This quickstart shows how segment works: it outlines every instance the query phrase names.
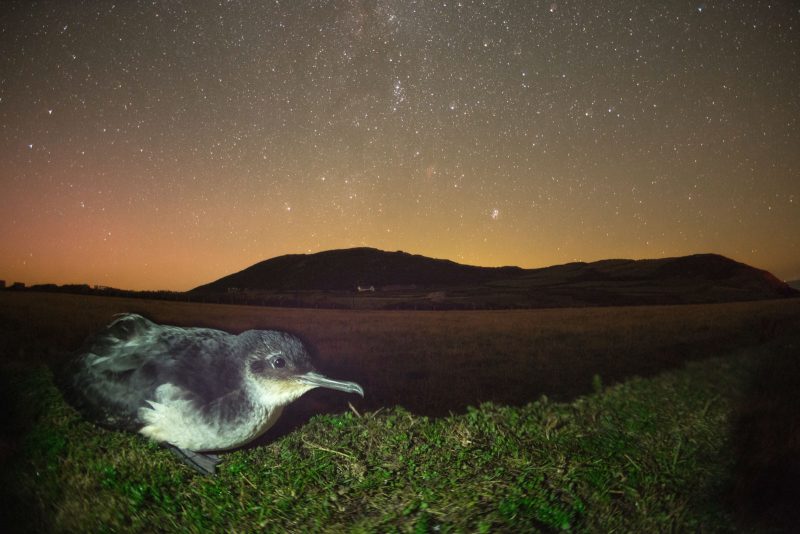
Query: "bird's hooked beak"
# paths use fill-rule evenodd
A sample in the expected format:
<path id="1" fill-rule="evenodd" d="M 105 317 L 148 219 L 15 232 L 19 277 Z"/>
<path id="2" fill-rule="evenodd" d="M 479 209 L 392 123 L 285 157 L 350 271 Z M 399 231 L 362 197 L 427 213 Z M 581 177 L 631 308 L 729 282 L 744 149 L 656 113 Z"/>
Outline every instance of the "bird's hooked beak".
<path id="1" fill-rule="evenodd" d="M 300 382 L 315 387 L 320 387 L 338 390 L 351 393 L 356 393 L 364 397 L 364 392 L 362 388 L 359 384 L 353 382 L 343 381 L 328 378 L 316 372 L 309 372 L 297 377 Z"/>

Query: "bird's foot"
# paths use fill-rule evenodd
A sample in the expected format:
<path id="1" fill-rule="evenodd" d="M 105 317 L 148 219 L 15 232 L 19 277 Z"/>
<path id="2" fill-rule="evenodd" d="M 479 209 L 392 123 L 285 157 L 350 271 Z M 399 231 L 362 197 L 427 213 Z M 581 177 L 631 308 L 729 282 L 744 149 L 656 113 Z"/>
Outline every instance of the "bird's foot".
<path id="1" fill-rule="evenodd" d="M 220 461 L 219 455 L 200 453 L 186 449 L 182 449 L 168 444 L 168 449 L 183 462 L 202 474 L 207 475 L 214 475 L 216 466 Z"/>

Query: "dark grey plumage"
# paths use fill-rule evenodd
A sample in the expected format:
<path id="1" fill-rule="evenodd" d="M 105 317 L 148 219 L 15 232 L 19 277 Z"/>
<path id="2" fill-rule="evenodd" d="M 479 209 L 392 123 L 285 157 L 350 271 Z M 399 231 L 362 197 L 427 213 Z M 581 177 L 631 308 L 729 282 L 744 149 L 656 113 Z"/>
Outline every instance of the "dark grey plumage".
<path id="1" fill-rule="evenodd" d="M 202 463 L 209 458 L 196 452 L 228 449 L 244 444 L 264 432 L 277 420 L 284 406 L 314 387 L 325 387 L 363 394 L 361 387 L 354 383 L 328 379 L 314 372 L 307 350 L 299 339 L 285 332 L 252 330 L 236 335 L 208 328 L 186 328 L 156 324 L 139 315 L 123 314 L 85 343 L 72 363 L 65 378 L 68 399 L 89 418 L 104 426 L 139 432 L 157 441 L 172 445 L 181 451 L 184 458 L 201 470 L 208 471 L 208 466 L 197 466 L 197 457 Z"/>

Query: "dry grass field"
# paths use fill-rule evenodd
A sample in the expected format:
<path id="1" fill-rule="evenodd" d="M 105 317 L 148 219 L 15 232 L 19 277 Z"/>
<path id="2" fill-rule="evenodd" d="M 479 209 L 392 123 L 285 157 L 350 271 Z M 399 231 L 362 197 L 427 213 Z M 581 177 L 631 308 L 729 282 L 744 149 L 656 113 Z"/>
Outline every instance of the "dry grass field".
<path id="1" fill-rule="evenodd" d="M 129 523 L 85 509 L 68 511 L 66 523 L 40 516 L 32 525 L 147 530 L 159 522 L 158 509 L 170 510 L 170 530 L 245 530 L 254 527 L 252 513 L 235 515 L 224 501 L 202 501 L 202 507 L 176 512 L 176 503 L 157 492 L 189 476 L 167 458 L 157 456 L 167 479 L 151 480 L 134 492 L 132 480 L 149 476 L 131 469 L 131 460 L 154 449 L 136 437 L 101 431 L 81 422 L 54 392 L 50 375 L 83 340 L 120 312 L 138 312 L 160 323 L 220 328 L 234 333 L 250 329 L 284 329 L 302 336 L 315 350 L 321 372 L 361 383 L 367 393 L 350 411 L 343 396 L 323 391 L 312 391 L 289 409 L 279 424 L 250 449 L 230 455 L 289 455 L 294 449 L 349 450 L 337 458 L 362 458 L 346 477 L 356 480 L 348 491 L 373 491 L 368 458 L 420 432 L 416 439 L 470 444 L 477 433 L 525 419 L 526 437 L 520 441 L 486 442 L 484 449 L 497 455 L 497 476 L 503 478 L 520 470 L 520 458 L 550 446 L 552 455 L 539 461 L 559 463 L 569 446 L 544 445 L 563 427 L 584 452 L 586 436 L 612 431 L 614 439 L 643 439 L 660 447 L 647 432 L 682 432 L 687 436 L 653 455 L 680 457 L 698 438 L 689 432 L 701 431 L 703 441 L 738 455 L 741 479 L 734 494 L 749 500 L 762 464 L 776 463 L 758 436 L 731 443 L 725 437 L 736 421 L 764 420 L 762 411 L 786 411 L 786 396 L 794 386 L 783 384 L 775 395 L 764 393 L 763 381 L 785 382 L 795 369 L 794 346 L 786 345 L 800 330 L 800 299 L 704 305 L 494 311 L 394 311 L 282 309 L 65 295 L 1 292 L 0 297 L 0 353 L 5 380 L 29 381 L 42 391 L 36 418 L 5 414 L 0 457 L 4 464 L 26 456 L 32 425 L 48 436 L 79 429 L 87 446 L 68 454 L 70 439 L 55 438 L 58 457 L 46 455 L 51 445 L 42 445 L 21 469 L 24 477 L 48 464 L 50 485 L 29 480 L 22 491 L 35 513 L 54 509 L 47 493 L 103 487 L 129 505 L 143 523 Z M 610 471 L 604 483 L 578 498 L 576 488 L 550 487 L 556 482 L 507 481 L 497 503 L 485 495 L 480 505 L 457 500 L 440 517 L 427 509 L 436 494 L 422 499 L 414 470 L 409 480 L 393 490 L 384 487 L 379 494 L 387 513 L 360 514 L 355 503 L 319 509 L 301 521 L 284 510 L 273 525 L 320 525 L 321 516 L 342 526 L 360 524 L 367 530 L 411 530 L 433 525 L 471 530 L 487 527 L 544 529 L 633 528 L 690 525 L 712 531 L 719 512 L 690 512 L 682 500 L 657 518 L 644 515 L 639 523 L 615 522 L 626 507 L 664 501 L 659 493 L 621 504 L 607 494 L 620 480 Z M 634 420 L 665 409 L 665 418 L 701 426 L 680 430 L 632 426 L 629 435 L 605 426 L 595 410 L 609 402 Z M 587 465 L 617 457 L 635 462 L 633 449 L 619 448 L 602 438 Z M 105 451 L 112 441 L 128 452 L 82 468 L 79 460 L 98 444 Z M 387 441 L 357 445 L 344 435 L 329 436 L 331 426 L 361 435 L 372 428 Z M 704 476 L 717 480 L 720 471 L 698 467 L 705 459 L 698 455 L 678 478 Z M 569 484 L 601 475 L 576 463 L 575 470 L 558 468 Z M 759 360 L 768 361 L 774 345 L 788 373 L 759 369 Z M 673 500 L 684 488 L 670 485 L 655 474 L 636 483 L 660 484 Z M 221 518 L 207 523 L 191 515 L 204 506 L 216 506 Z M 762 433 L 772 440 L 796 435 L 766 424 Z M 95 479 L 74 481 L 70 470 L 96 469 Z M 227 461 L 234 478 L 253 457 Z M 599 497 L 604 512 L 586 510 L 586 502 Z M 690 378 L 655 378 L 652 384 L 634 377 L 671 377 L 665 370 Z M 692 418 L 680 413 L 680 402 L 692 403 Z M 344 414 L 324 419 L 308 419 L 320 411 Z M 561 405 L 587 393 L 593 400 Z M 440 492 L 462 482 L 441 480 Z M 6 403 L 28 410 L 18 399 L 5 398 Z M 457 508 L 479 506 L 461 518 Z M 459 456 L 457 462 L 475 463 L 477 457 Z M 427 449 L 433 463 L 446 458 Z M 759 449 L 757 462 L 741 461 Z M 218 491 L 220 482 L 195 491 Z M 330 475 L 341 482 L 341 471 L 333 467 Z M 333 489 L 326 485 L 318 490 L 327 496 Z M 705 427 L 704 416 L 719 426 Z M 280 511 L 259 509 L 267 517 Z M 412 462 L 407 455 L 391 462 Z M 541 503 L 531 496 L 542 490 Z M 731 468 L 720 459 L 719 470 Z"/>
<path id="2" fill-rule="evenodd" d="M 138 312 L 157 322 L 185 326 L 207 326 L 236 333 L 249 329 L 281 329 L 296 333 L 315 349 L 319 367 L 325 372 L 362 383 L 368 393 L 362 405 L 366 410 L 398 405 L 423 415 L 443 415 L 485 402 L 520 405 L 545 395 L 562 401 L 590 391 L 595 374 L 607 385 L 635 375 L 646 376 L 695 360 L 764 341 L 790 329 L 800 315 L 800 299 L 704 305 L 483 311 L 390 311 L 293 309 L 154 301 L 54 294 L 25 294 L 0 292 L 0 325 L 5 359 L 54 363 L 79 346 L 85 338 L 109 322 L 115 313 Z"/>

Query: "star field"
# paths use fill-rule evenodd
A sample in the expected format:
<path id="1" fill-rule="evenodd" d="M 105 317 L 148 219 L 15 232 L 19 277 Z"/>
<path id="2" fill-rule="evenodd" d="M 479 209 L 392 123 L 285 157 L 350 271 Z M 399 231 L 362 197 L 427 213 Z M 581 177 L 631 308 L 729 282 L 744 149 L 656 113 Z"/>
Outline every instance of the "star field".
<path id="1" fill-rule="evenodd" d="M 795 1 L 644 2 L 430 1 L 285 1 L 204 2 L 12 2 L 2 11 L 0 43 L 0 279 L 30 283 L 87 283 L 134 289 L 189 289 L 273 256 L 363 245 L 428 255 L 471 264 L 535 267 L 580 260 L 658 257 L 714 251 L 788 278 L 800 278 L 800 11 Z"/>

